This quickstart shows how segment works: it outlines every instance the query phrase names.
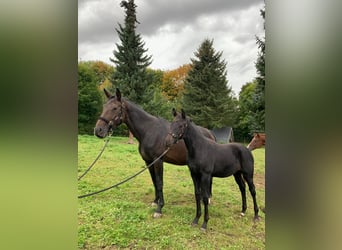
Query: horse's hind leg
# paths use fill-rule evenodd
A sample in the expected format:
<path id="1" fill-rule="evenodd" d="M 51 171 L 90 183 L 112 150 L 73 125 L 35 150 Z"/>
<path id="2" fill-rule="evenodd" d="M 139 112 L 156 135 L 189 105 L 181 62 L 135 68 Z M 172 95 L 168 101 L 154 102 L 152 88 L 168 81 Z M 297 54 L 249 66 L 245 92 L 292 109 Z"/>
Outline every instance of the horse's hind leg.
<path id="1" fill-rule="evenodd" d="M 156 181 L 155 172 L 154 167 L 151 167 L 148 169 L 153 183 L 155 192 L 155 198 L 153 202 L 152 201 L 152 206 L 156 206 L 158 205 L 158 201 L 159 199 L 157 190 Z M 152 162 L 146 162 L 146 165 L 148 165 Z"/>
<path id="2" fill-rule="evenodd" d="M 235 180 L 239 187 L 241 193 L 242 201 L 242 208 L 241 215 L 244 216 L 247 208 L 246 196 L 245 183 L 242 177 L 241 171 L 234 174 L 234 176 Z"/>
<path id="3" fill-rule="evenodd" d="M 245 174 L 243 175 L 249 187 L 250 192 L 253 199 L 254 209 L 254 220 L 258 220 L 259 219 L 258 212 L 259 211 L 256 199 L 256 193 L 255 186 L 253 182 L 253 175 L 251 174 L 247 174 L 243 173 Z"/>
<path id="4" fill-rule="evenodd" d="M 209 195 L 208 204 L 212 203 L 211 202 L 212 194 L 212 188 L 213 178 L 211 178 L 210 183 L 210 191 Z"/>

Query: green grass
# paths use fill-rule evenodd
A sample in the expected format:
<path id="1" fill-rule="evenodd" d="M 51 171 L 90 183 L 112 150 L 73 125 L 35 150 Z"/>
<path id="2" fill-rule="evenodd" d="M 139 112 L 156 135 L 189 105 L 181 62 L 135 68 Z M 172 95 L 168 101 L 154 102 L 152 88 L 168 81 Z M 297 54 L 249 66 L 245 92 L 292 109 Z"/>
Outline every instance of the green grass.
<path id="1" fill-rule="evenodd" d="M 248 208 L 245 217 L 240 217 L 241 201 L 240 193 L 233 177 L 220 179 L 214 178 L 212 203 L 209 208 L 210 219 L 208 223 L 208 229 L 206 233 L 202 233 L 199 227 L 192 227 L 191 223 L 195 215 L 195 202 L 191 177 L 187 166 L 176 166 L 164 163 L 164 193 L 165 205 L 163 209 L 163 217 L 159 219 L 152 218 L 155 208 L 151 207 L 151 203 L 154 198 L 154 190 L 151 178 L 147 171 L 119 187 L 91 197 L 79 199 L 78 216 L 78 248 L 83 249 L 116 249 L 120 248 L 151 249 L 265 249 L 265 214 L 260 211 L 261 220 L 257 223 L 253 223 L 253 204 L 248 190 L 247 195 Z M 127 138 L 113 137 L 101 157 L 92 169 L 78 184 L 78 195 L 98 190 L 113 185 L 140 170 L 145 165 L 138 152 L 138 144 L 131 145 L 127 144 Z M 81 175 L 98 154 L 105 142 L 92 136 L 78 136 L 78 175 Z M 264 176 L 265 170 L 264 149 L 253 150 L 255 161 L 255 182 L 259 208 L 265 208 L 265 197 Z M 203 223 L 203 214 L 199 224 Z"/>

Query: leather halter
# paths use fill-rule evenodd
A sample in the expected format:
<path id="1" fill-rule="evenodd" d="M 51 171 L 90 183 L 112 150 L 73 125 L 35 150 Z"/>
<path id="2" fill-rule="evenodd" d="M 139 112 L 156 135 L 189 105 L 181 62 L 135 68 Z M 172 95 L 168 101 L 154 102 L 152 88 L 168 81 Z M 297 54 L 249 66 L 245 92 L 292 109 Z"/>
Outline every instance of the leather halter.
<path id="1" fill-rule="evenodd" d="M 169 134 L 177 141 L 183 139 L 184 134 L 186 129 L 187 129 L 188 125 L 187 121 L 183 129 L 180 133 L 181 134 L 177 135 L 173 133 L 169 132 L 168 134 Z"/>
<path id="2" fill-rule="evenodd" d="M 101 120 L 104 121 L 108 126 L 109 124 L 111 121 L 110 121 L 105 118 L 100 116 L 98 119 L 99 120 Z"/>
<path id="3" fill-rule="evenodd" d="M 124 103 L 121 102 L 120 108 L 120 112 L 119 116 L 115 117 L 115 116 L 110 120 L 107 119 L 101 116 L 97 119 L 100 120 L 106 123 L 109 127 L 109 129 L 111 129 L 113 125 L 113 121 L 115 121 L 119 119 L 120 119 L 120 124 L 122 123 L 123 117 L 123 109 Z"/>

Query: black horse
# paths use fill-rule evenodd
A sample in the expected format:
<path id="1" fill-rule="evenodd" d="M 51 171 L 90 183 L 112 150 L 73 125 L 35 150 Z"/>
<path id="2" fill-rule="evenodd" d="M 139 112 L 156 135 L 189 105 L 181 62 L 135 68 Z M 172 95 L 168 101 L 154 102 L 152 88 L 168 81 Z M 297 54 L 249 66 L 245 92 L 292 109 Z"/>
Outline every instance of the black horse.
<path id="1" fill-rule="evenodd" d="M 206 231 L 209 218 L 208 209 L 208 200 L 210 192 L 210 183 L 213 177 L 227 177 L 233 174 L 237 183 L 241 192 L 242 200 L 242 210 L 241 215 L 244 215 L 247 208 L 245 185 L 245 181 L 247 181 L 254 205 L 254 219 L 258 220 L 258 208 L 256 200 L 256 193 L 253 181 L 254 161 L 252 154 L 246 147 L 241 144 L 235 143 L 226 144 L 222 145 L 208 140 L 200 133 L 198 129 L 185 114 L 183 109 L 180 115 L 173 109 L 174 119 L 170 127 L 170 133 L 167 138 L 167 143 L 172 144 L 176 141 L 183 139 L 188 151 L 188 164 L 194 184 L 197 211 L 193 224 L 197 225 L 201 214 L 201 198 L 203 199 L 204 207 L 204 221 L 201 228 Z"/>
<path id="2" fill-rule="evenodd" d="M 151 163 L 161 155 L 167 148 L 165 141 L 165 139 L 169 131 L 170 123 L 165 119 L 153 116 L 148 113 L 133 103 L 122 97 L 120 91 L 116 88 L 116 96 L 111 95 L 105 88 L 104 91 L 108 99 L 106 103 L 104 104 L 102 113 L 96 124 L 94 131 L 96 136 L 103 138 L 107 136 L 110 128 L 115 128 L 122 123 L 126 124 L 135 137 L 139 142 L 139 151 L 141 156 L 147 165 Z M 185 145 L 183 141 L 181 141 L 175 145 L 173 145 L 164 157 L 156 162 L 153 167 L 149 167 L 149 171 L 155 188 L 155 197 L 154 204 L 157 204 L 157 209 L 153 216 L 156 218 L 162 216 L 162 207 L 164 206 L 163 187 L 163 161 L 177 165 L 187 165 L 187 154 Z M 199 129 L 203 135 L 212 140 L 216 140 L 209 130 L 199 127 Z"/>

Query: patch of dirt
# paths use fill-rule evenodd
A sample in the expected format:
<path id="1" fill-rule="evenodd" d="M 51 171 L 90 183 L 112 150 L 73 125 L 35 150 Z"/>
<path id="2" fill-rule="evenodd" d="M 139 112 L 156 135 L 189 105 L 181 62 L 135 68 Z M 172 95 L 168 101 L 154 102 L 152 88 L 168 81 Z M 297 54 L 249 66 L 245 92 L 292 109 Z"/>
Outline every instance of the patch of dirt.
<path id="1" fill-rule="evenodd" d="M 255 173 L 254 178 L 253 178 L 255 186 L 257 187 L 261 187 L 265 188 L 265 176 L 262 174 Z"/>

